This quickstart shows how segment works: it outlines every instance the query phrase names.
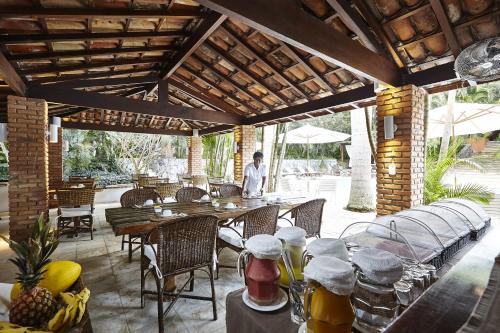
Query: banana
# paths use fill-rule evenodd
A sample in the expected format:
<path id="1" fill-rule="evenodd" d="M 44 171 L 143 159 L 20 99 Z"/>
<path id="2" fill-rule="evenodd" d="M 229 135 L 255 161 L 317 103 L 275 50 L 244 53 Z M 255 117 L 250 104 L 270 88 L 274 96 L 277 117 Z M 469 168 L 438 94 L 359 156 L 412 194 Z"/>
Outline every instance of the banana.
<path id="1" fill-rule="evenodd" d="M 38 330 L 28 327 L 22 327 L 18 325 L 12 324 L 8 322 L 1 322 L 0 320 L 0 332 L 5 333 L 46 333 L 49 331 Z"/>
<path id="2" fill-rule="evenodd" d="M 85 306 L 90 296 L 90 291 L 85 287 L 79 294 L 65 293 L 61 293 L 60 296 L 66 306 L 59 310 L 49 323 L 48 327 L 51 331 L 58 332 L 64 332 L 80 322 L 82 318 L 85 311 Z"/>

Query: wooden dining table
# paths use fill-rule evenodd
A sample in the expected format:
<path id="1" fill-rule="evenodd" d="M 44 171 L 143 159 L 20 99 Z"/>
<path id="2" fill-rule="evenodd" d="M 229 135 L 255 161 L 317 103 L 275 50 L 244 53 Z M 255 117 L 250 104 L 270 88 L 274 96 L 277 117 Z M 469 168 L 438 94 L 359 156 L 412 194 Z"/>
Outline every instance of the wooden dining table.
<path id="1" fill-rule="evenodd" d="M 162 209 L 170 209 L 173 214 L 183 213 L 188 216 L 203 215 L 212 215 L 217 217 L 219 221 L 224 221 L 238 216 L 250 210 L 266 206 L 271 203 L 262 200 L 262 198 L 255 198 L 229 197 L 227 198 L 216 199 L 219 204 L 219 208 L 213 208 L 211 201 L 205 202 L 177 203 L 177 202 L 161 204 Z M 106 221 L 111 225 L 116 236 L 127 235 L 141 235 L 146 234 L 153 229 L 158 222 L 167 219 L 171 220 L 171 217 L 166 218 L 156 214 L 153 207 L 133 208 L 120 207 L 116 208 L 109 208 L 105 210 Z M 280 209 L 285 210 L 291 209 L 307 201 L 307 197 L 295 197 L 293 198 L 283 198 L 283 202 L 279 203 Z M 222 208 L 229 202 L 233 203 L 238 207 L 234 209 L 226 209 Z"/>

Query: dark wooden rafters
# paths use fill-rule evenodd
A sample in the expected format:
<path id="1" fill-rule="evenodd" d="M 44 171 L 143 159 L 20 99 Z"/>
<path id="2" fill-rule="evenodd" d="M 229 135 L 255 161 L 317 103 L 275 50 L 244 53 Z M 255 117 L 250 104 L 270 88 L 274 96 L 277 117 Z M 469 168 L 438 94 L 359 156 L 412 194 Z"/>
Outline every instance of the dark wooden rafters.
<path id="1" fill-rule="evenodd" d="M 262 112 L 251 105 L 246 101 L 243 101 L 238 97 L 234 91 L 227 91 L 218 86 L 218 82 L 213 82 L 203 77 L 202 73 L 194 70 L 184 64 L 183 64 L 182 68 L 186 71 L 193 77 L 197 80 L 203 82 L 203 84 L 207 85 L 210 89 L 214 89 L 219 91 L 228 98 L 241 105 L 248 109 L 251 112 L 256 113 L 260 113 Z M 193 80 L 183 79 L 188 82 L 188 83 L 201 91 L 208 91 L 200 86 Z"/>
<path id="2" fill-rule="evenodd" d="M 41 34 L 19 35 L 0 35 L 0 44 L 20 44 L 44 42 L 82 41 L 91 40 L 108 40 L 131 39 L 162 38 L 170 38 L 185 37 L 187 33 L 179 31 L 162 31 L 158 32 L 142 32 L 94 33 L 82 33 L 60 34 Z"/>
<path id="3" fill-rule="evenodd" d="M 202 109 L 180 107 L 163 103 L 151 102 L 141 100 L 137 100 L 111 95 L 106 95 L 97 93 L 76 91 L 72 89 L 67 89 L 63 88 L 55 89 L 43 86 L 31 87 L 28 91 L 28 96 L 36 98 L 43 98 L 49 102 L 86 107 L 96 109 L 106 109 L 124 112 L 128 112 L 167 117 L 181 118 L 208 122 L 238 124 L 242 122 L 244 118 L 240 116 L 225 112 L 213 111 Z"/>
<path id="4" fill-rule="evenodd" d="M 260 96 L 247 89 L 247 87 L 241 84 L 234 79 L 230 75 L 228 76 L 220 70 L 215 67 L 214 64 L 205 60 L 201 57 L 196 54 L 193 54 L 192 57 L 197 61 L 204 66 L 205 70 L 207 69 L 213 74 L 221 81 L 225 81 L 230 83 L 234 88 L 242 94 L 247 96 L 257 104 L 262 106 L 267 109 L 274 106 L 261 100 L 264 96 Z"/>
<path id="5" fill-rule="evenodd" d="M 225 34 L 229 36 L 234 42 L 246 52 L 254 58 L 271 69 L 273 73 L 272 75 L 277 77 L 288 85 L 288 89 L 293 89 L 297 93 L 304 98 L 308 99 L 308 93 L 300 87 L 294 82 L 281 73 L 283 69 L 278 68 L 265 58 L 265 56 L 262 56 L 256 53 L 248 42 L 242 38 L 238 36 L 236 32 L 231 31 L 222 26 L 219 29 Z"/>
<path id="6" fill-rule="evenodd" d="M 244 112 L 227 103 L 226 102 L 208 94 L 203 93 L 189 87 L 183 84 L 175 79 L 169 79 L 168 81 L 170 86 L 172 86 L 179 90 L 203 103 L 208 105 L 219 110 L 229 112 L 236 114 L 244 114 Z"/>
<path id="7" fill-rule="evenodd" d="M 20 54 L 8 55 L 7 58 L 11 61 L 38 60 L 57 59 L 67 58 L 86 57 L 101 55 L 109 55 L 124 54 L 139 53 L 161 51 L 165 51 L 172 50 L 172 48 L 168 46 L 156 46 L 154 47 L 144 47 L 124 48 L 102 49 L 81 50 L 75 51 L 42 52 L 36 52 L 32 53 Z"/>
<path id="8" fill-rule="evenodd" d="M 161 18 L 166 17 L 188 19 L 197 18 L 201 13 L 201 9 L 197 7 L 185 6 L 186 7 L 176 9 L 164 10 L 140 10 L 128 8 L 129 9 L 90 8 L 54 8 L 32 7 L 3 7 L 0 13 L 0 17 L 7 18 L 21 18 L 25 17 L 34 18 L 68 18 L 72 19 L 77 18 Z"/>
<path id="9" fill-rule="evenodd" d="M 35 68 L 26 69 L 20 70 L 20 74 L 26 75 L 45 74 L 56 73 L 68 71 L 85 70 L 94 68 L 113 67 L 130 65 L 147 64 L 157 64 L 161 62 L 163 58 L 145 58 L 141 59 L 130 59 L 119 61 L 112 60 L 110 61 L 89 63 L 87 64 L 81 64 L 65 66 L 55 66 Z"/>
<path id="10" fill-rule="evenodd" d="M 226 18 L 227 17 L 216 12 L 210 12 L 206 18 L 202 21 L 198 27 L 190 37 L 183 45 L 181 49 L 170 59 L 168 60 L 166 68 L 162 71 L 161 78 L 165 79 L 172 75 L 175 71 L 206 39 L 211 34 L 219 27 Z"/>
<path id="11" fill-rule="evenodd" d="M 3 79 L 15 93 L 19 95 L 24 96 L 27 88 L 25 83 L 8 60 L 6 58 L 2 52 L 0 52 L 0 74 L 2 75 Z"/>
<path id="12" fill-rule="evenodd" d="M 330 89 L 334 94 L 336 91 L 336 87 L 332 85 L 332 84 L 322 77 L 323 74 L 316 70 L 313 66 L 309 64 L 307 59 L 305 58 L 297 51 L 292 47 L 281 41 L 280 40 L 280 44 L 287 50 L 289 55 L 293 58 L 293 60 L 300 64 L 318 81 L 325 87 Z"/>
<path id="13" fill-rule="evenodd" d="M 383 43 L 385 47 L 389 52 L 392 58 L 398 67 L 399 68 L 403 68 L 404 64 L 400 57 L 398 53 L 393 46 L 386 32 L 382 26 L 379 22 L 375 17 L 365 2 L 365 0 L 352 0 L 365 19 L 372 28 L 374 32 L 377 36 Z"/>
<path id="14" fill-rule="evenodd" d="M 266 0 L 255 0 L 250 2 L 226 0 L 198 0 L 201 4 L 226 15 L 235 18 L 244 23 L 267 34 L 284 41 L 354 73 L 370 80 L 398 86 L 400 82 L 400 74 L 395 65 L 386 58 L 371 51 L 303 11 L 296 3 L 286 0 L 275 0 L 271 2 Z M 330 42 L 325 43 L 326 39 Z M 293 24 L 289 24 L 292 20 Z"/>
<path id="15" fill-rule="evenodd" d="M 88 130 L 110 131 L 123 132 L 128 132 L 137 133 L 152 134 L 169 135 L 188 136 L 192 136 L 192 131 L 176 130 L 160 128 L 142 127 L 133 126 L 113 125 L 87 123 L 66 121 L 62 121 L 61 127 L 66 128 Z"/>
<path id="16" fill-rule="evenodd" d="M 254 83 L 259 85 L 265 88 L 268 92 L 268 94 L 279 100 L 282 104 L 289 105 L 291 103 L 286 96 L 279 92 L 275 92 L 274 89 L 261 78 L 256 74 L 249 69 L 245 69 L 245 65 L 240 63 L 237 59 L 230 55 L 230 53 L 220 47 L 211 41 L 206 41 L 205 45 L 208 49 L 215 53 L 221 58 L 237 69 L 238 72 L 245 74 L 245 76 L 251 79 Z M 263 96 L 260 98 L 264 98 L 267 96 Z M 231 74 L 236 74 L 235 72 Z"/>
<path id="17" fill-rule="evenodd" d="M 377 40 L 356 10 L 351 6 L 351 2 L 346 0 L 327 0 L 328 4 L 335 10 L 344 24 L 352 31 L 356 34 L 366 47 L 376 53 L 383 54 L 384 52 Z"/>
<path id="18" fill-rule="evenodd" d="M 59 76 L 40 78 L 34 78 L 30 81 L 37 84 L 46 83 L 55 84 L 68 81 L 78 80 L 85 79 L 106 78 L 110 78 L 118 76 L 137 74 L 139 75 L 144 73 L 151 74 L 151 72 L 158 72 L 160 68 L 156 67 L 141 69 L 135 69 L 119 70 L 93 73 L 85 74 L 67 74 Z"/>
<path id="19" fill-rule="evenodd" d="M 126 85 L 134 85 L 150 83 L 157 83 L 159 79 L 157 76 L 149 75 L 149 76 L 118 78 L 105 78 L 101 79 L 81 80 L 67 80 L 64 84 L 58 83 L 51 85 L 52 87 L 75 88 L 94 87 L 98 87 L 102 86 L 104 87 Z"/>
<path id="20" fill-rule="evenodd" d="M 433 11 L 436 16 L 437 20 L 454 56 L 456 56 L 461 52 L 461 48 L 454 31 L 449 22 L 448 17 L 444 9 L 440 0 L 429 0 L 431 6 Z"/>

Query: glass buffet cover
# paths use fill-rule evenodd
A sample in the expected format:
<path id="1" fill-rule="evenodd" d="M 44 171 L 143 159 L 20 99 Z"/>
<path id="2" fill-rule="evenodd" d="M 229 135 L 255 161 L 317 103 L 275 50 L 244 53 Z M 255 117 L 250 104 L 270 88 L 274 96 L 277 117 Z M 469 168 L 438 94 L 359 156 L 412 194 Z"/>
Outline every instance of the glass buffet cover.
<path id="1" fill-rule="evenodd" d="M 433 222 L 438 218 L 445 220 L 455 231 L 459 236 L 464 236 L 470 233 L 470 228 L 468 224 L 461 215 L 449 210 L 442 207 L 429 205 L 422 205 L 409 210 L 417 213 L 414 214 L 418 214 L 417 212 L 424 214 L 430 214 L 426 217 L 431 225 L 435 223 Z M 423 217 L 426 215 L 422 215 L 422 219 Z"/>
<path id="2" fill-rule="evenodd" d="M 464 219 L 465 223 L 467 223 L 472 230 L 480 230 L 489 225 L 490 219 L 486 213 L 483 208 L 471 201 L 464 199 L 443 199 L 445 200 L 438 201 L 431 204 L 433 206 L 441 207 L 448 210 L 453 212 L 458 215 Z"/>
<path id="3" fill-rule="evenodd" d="M 357 222 L 352 224 L 345 229 L 340 237 L 346 241 L 349 247 L 370 247 L 385 250 L 401 257 L 414 259 L 422 263 L 426 263 L 439 256 L 445 248 L 437 235 L 425 225 L 400 216 L 389 215 L 380 217 L 371 222 Z"/>

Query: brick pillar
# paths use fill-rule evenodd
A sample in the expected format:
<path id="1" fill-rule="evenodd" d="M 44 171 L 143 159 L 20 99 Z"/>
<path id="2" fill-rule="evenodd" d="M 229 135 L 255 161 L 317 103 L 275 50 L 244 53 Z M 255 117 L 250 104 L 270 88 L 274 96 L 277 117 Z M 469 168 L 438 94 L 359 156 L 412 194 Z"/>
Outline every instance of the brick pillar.
<path id="1" fill-rule="evenodd" d="M 31 227 L 41 213 L 47 213 L 48 207 L 48 140 L 47 136 L 48 124 L 48 118 L 47 103 L 43 100 L 12 96 L 8 96 L 8 106 L 7 110 L 8 124 L 9 166 L 9 210 L 10 220 L 9 229 L 11 238 L 15 240 L 26 239 L 31 233 Z"/>
<path id="2" fill-rule="evenodd" d="M 422 89 L 409 84 L 403 87 L 390 89 L 377 94 L 377 215 L 385 215 L 390 214 L 423 204 L 424 166 L 425 151 L 424 146 L 424 110 L 426 106 L 426 92 Z M 394 123 L 398 128 L 394 135 L 394 139 L 384 140 L 384 116 L 394 116 Z M 396 167 L 396 175 L 389 175 L 388 169 L 392 162 Z"/>
<path id="3" fill-rule="evenodd" d="M 238 151 L 234 155 L 234 178 L 235 182 L 243 182 L 243 175 L 245 166 L 253 161 L 253 154 L 256 148 L 256 138 L 255 127 L 251 125 L 239 125 L 234 128 L 234 140 L 238 146 Z"/>
<path id="4" fill-rule="evenodd" d="M 204 174 L 203 170 L 202 159 L 202 154 L 203 150 L 202 139 L 201 137 L 190 137 L 188 143 L 189 148 L 188 159 L 188 173 L 192 175 L 200 175 Z"/>
<path id="5" fill-rule="evenodd" d="M 59 187 L 62 182 L 63 176 L 63 168 L 62 135 L 62 128 L 58 128 L 58 143 L 50 143 L 50 141 L 48 145 L 49 167 L 49 189 L 53 190 Z"/>

